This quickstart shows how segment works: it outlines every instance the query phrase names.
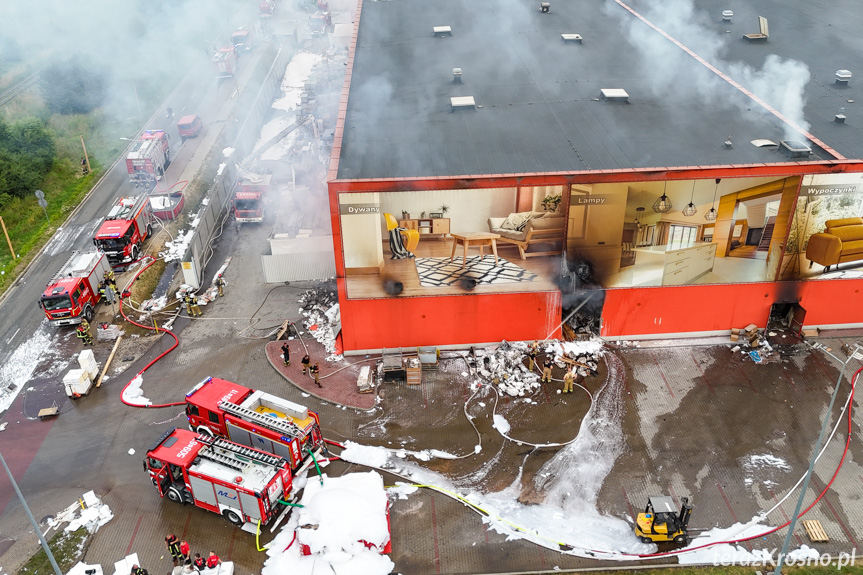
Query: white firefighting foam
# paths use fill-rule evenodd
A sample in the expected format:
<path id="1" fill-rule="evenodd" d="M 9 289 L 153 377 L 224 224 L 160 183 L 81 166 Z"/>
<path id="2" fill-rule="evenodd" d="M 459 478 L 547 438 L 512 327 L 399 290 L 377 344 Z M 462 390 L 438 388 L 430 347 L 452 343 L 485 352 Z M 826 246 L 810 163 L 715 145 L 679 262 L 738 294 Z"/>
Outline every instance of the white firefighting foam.
<path id="1" fill-rule="evenodd" d="M 395 566 L 391 559 L 382 552 L 390 537 L 387 516 L 387 497 L 381 476 L 373 471 L 362 473 L 353 473 L 337 477 L 322 476 L 323 484 L 315 477 L 308 477 L 300 503 L 304 506 L 295 510 L 288 522 L 268 547 L 268 558 L 264 564 L 261 575 L 279 575 L 285 573 L 296 575 L 310 575 L 314 573 L 361 573 L 365 575 L 386 575 L 392 572 Z M 311 555 L 302 555 L 303 547 Z"/>
<path id="2" fill-rule="evenodd" d="M 70 364 L 70 360 L 61 360 L 55 344 L 56 331 L 45 319 L 31 337 L 18 346 L 15 350 L 0 366 L 0 413 L 6 411 L 14 401 L 20 392 L 32 378 L 37 368 L 41 363 L 54 360 L 48 368 L 51 372 L 62 372 Z"/>
<path id="3" fill-rule="evenodd" d="M 489 514 L 482 519 L 492 528 L 510 539 L 524 539 L 558 551 L 562 543 L 573 548 L 565 553 L 587 557 L 626 560 L 622 553 L 648 553 L 655 547 L 646 545 L 637 540 L 630 524 L 621 519 L 600 514 L 596 506 L 597 496 L 604 480 L 623 448 L 621 395 L 625 378 L 623 363 L 609 354 L 607 360 L 609 373 L 607 382 L 597 394 L 596 400 L 585 418 L 577 439 L 543 467 L 538 476 L 538 487 L 546 495 L 541 505 L 525 505 L 517 501 L 522 483 L 517 477 L 509 488 L 497 493 L 487 493 L 457 488 L 444 476 L 394 456 L 396 450 L 347 443 L 340 457 L 347 461 L 393 471 L 412 480 L 415 484 L 432 485 L 457 493 Z M 524 529 L 514 529 L 513 524 Z"/>

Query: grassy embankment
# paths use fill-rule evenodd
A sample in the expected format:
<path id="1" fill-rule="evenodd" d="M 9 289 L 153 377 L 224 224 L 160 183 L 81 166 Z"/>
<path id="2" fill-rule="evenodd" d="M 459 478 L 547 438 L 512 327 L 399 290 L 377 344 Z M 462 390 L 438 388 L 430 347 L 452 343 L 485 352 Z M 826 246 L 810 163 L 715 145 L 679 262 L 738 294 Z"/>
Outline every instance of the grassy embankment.
<path id="1" fill-rule="evenodd" d="M 53 114 L 45 107 L 37 83 L 11 101 L 0 112 L 9 123 L 36 117 L 46 120 L 53 133 L 56 150 L 54 165 L 41 187 L 48 205 L 43 212 L 33 194 L 20 198 L 11 198 L 0 210 L 17 257 L 13 258 L 5 237 L 0 238 L 0 295 L 7 290 L 26 266 L 79 204 L 94 185 L 126 148 L 128 142 L 121 140 L 138 134 L 142 119 L 137 117 L 118 118 L 99 108 L 88 114 Z M 141 107 L 145 116 L 158 108 L 172 82 L 150 84 L 138 91 Z M 8 87 L 31 73 L 22 67 L 17 67 L 3 76 L 0 87 Z M 83 135 L 92 171 L 87 177 L 82 175 L 80 162 L 84 155 L 81 139 Z M 173 78 L 174 83 L 180 78 Z"/>
<path id="2" fill-rule="evenodd" d="M 48 543 L 60 570 L 65 573 L 74 566 L 83 555 L 89 534 L 86 528 L 82 527 L 74 532 L 68 533 L 61 531 L 55 534 Z M 44 550 L 40 548 L 38 552 L 34 555 L 17 571 L 17 575 L 54 575 L 53 569 Z"/>

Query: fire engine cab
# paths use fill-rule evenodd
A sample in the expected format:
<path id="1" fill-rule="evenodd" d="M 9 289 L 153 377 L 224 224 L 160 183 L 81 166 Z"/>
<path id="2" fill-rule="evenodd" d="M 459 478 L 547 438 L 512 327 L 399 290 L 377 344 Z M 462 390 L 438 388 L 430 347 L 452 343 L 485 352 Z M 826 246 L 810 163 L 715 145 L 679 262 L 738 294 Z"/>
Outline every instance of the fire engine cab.
<path id="1" fill-rule="evenodd" d="M 225 437 L 235 442 L 281 456 L 289 461 L 291 469 L 295 474 L 313 462 L 309 456 L 312 452 L 315 458 L 326 451 L 321 431 L 318 414 L 296 403 L 219 378 L 208 377 L 186 393 L 186 411 L 190 428 L 198 433 Z"/>
<path id="2" fill-rule="evenodd" d="M 58 326 L 79 324 L 83 318 L 89 321 L 94 317 L 95 307 L 101 298 L 98 287 L 110 265 L 104 254 L 98 251 L 83 253 L 75 251 L 51 281 L 47 283 L 39 303 L 50 323 Z"/>
<path id="3" fill-rule="evenodd" d="M 136 261 L 140 255 L 142 243 L 151 235 L 153 218 L 150 203 L 147 196 L 143 195 L 120 198 L 107 216 L 95 235 L 94 244 L 100 249 L 104 251 L 112 265 L 122 264 Z"/>
<path id="4" fill-rule="evenodd" d="M 126 162 L 130 182 L 135 184 L 135 187 L 142 186 L 149 188 L 162 178 L 171 160 L 170 155 L 170 144 L 168 134 L 161 130 L 146 130 L 132 146 L 127 155 Z"/>
<path id="5" fill-rule="evenodd" d="M 260 523 L 266 525 L 279 514 L 285 515 L 291 507 L 284 504 L 291 495 L 292 482 L 289 462 L 285 459 L 218 438 L 196 434 L 187 430 L 175 428 L 165 433 L 148 451 L 143 464 L 160 495 L 178 503 L 190 503 L 212 512 L 221 514 L 231 523 L 241 526 Z"/>
<path id="6" fill-rule="evenodd" d="M 237 222 L 262 222 L 264 218 L 264 210 L 263 199 L 269 189 L 272 178 L 272 174 L 258 175 L 254 174 L 247 177 L 242 178 L 238 184 L 238 188 L 234 195 L 233 204 L 234 215 Z"/>

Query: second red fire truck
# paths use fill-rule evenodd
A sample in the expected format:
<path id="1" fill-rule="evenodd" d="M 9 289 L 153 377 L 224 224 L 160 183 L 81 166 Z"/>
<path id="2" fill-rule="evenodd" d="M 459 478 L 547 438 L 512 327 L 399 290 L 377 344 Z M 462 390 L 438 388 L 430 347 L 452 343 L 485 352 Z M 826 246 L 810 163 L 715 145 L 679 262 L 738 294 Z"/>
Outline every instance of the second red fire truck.
<path id="1" fill-rule="evenodd" d="M 156 182 L 161 179 L 170 163 L 170 144 L 168 134 L 161 130 L 146 130 L 132 146 L 126 157 L 126 164 L 130 182 L 134 183 L 136 187 L 143 186 L 148 188 L 154 186 Z"/>
<path id="2" fill-rule="evenodd" d="M 48 282 L 39 302 L 50 323 L 58 326 L 79 324 L 83 318 L 89 321 L 93 318 L 95 307 L 100 298 L 98 287 L 110 265 L 104 254 L 97 251 L 82 253 L 75 251 L 50 282 Z"/>
<path id="3" fill-rule="evenodd" d="M 234 195 L 233 202 L 234 215 L 237 222 L 262 222 L 264 218 L 264 209 L 263 200 L 270 186 L 272 175 L 267 174 L 262 176 L 255 176 L 254 179 L 246 177 L 242 178 Z"/>
<path id="4" fill-rule="evenodd" d="M 226 437 L 232 441 L 287 458 L 293 472 L 311 463 L 310 452 L 316 457 L 326 450 L 317 413 L 293 402 L 222 379 L 209 377 L 198 384 L 186 394 L 186 412 L 191 429 L 199 433 Z"/>
<path id="5" fill-rule="evenodd" d="M 284 516 L 291 507 L 285 504 L 291 496 L 292 480 L 289 460 L 219 438 L 195 433 L 184 429 L 174 429 L 165 433 L 148 451 L 143 464 L 160 495 L 178 503 L 189 503 L 223 516 L 237 526 L 267 524 L 280 514 Z"/>
<path id="6" fill-rule="evenodd" d="M 146 194 L 119 198 L 94 236 L 94 244 L 105 253 L 112 265 L 119 265 L 136 261 L 140 257 L 143 242 L 152 234 L 153 217 L 149 200 Z"/>

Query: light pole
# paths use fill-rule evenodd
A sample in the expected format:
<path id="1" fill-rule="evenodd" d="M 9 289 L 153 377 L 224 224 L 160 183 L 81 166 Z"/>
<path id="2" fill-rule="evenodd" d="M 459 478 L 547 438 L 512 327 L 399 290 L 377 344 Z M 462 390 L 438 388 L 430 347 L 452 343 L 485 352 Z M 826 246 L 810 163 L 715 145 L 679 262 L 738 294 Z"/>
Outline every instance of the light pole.
<path id="1" fill-rule="evenodd" d="M 821 448 L 821 445 L 844 374 L 846 368 L 848 364 L 860 350 L 860 344 L 855 344 L 854 352 L 848 354 L 846 359 L 842 366 L 832 394 L 829 406 L 825 414 L 821 429 L 815 445 L 809 465 L 794 512 L 792 516 L 774 573 L 774 575 L 781 575 L 781 571 L 795 526 L 807 491 L 812 473 Z"/>
<path id="2" fill-rule="evenodd" d="M 47 556 L 54 571 L 55 575 L 63 575 L 49 547 L 47 542 L 42 534 L 41 529 L 35 520 L 19 488 L 15 479 L 12 474 L 1 453 L 0 454 L 0 460 L 21 503 L 39 539 L 41 545 Z"/>
<path id="3" fill-rule="evenodd" d="M 83 135 L 80 136 L 82 146 L 84 153 L 84 158 L 87 171 L 87 173 L 90 173 L 91 169 L 88 155 L 84 141 Z"/>

